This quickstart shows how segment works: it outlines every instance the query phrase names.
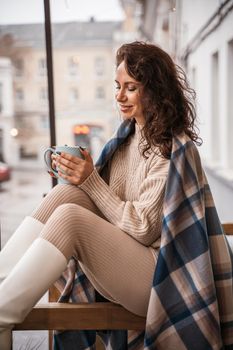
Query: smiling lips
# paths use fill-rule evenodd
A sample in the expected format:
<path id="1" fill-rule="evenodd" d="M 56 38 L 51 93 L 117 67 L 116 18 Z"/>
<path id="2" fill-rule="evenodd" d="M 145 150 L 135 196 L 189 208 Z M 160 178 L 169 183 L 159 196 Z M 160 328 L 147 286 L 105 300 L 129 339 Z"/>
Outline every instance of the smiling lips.
<path id="1" fill-rule="evenodd" d="M 126 112 L 130 110 L 128 109 L 130 109 L 134 106 L 130 105 L 120 105 L 120 108 L 122 112 Z"/>

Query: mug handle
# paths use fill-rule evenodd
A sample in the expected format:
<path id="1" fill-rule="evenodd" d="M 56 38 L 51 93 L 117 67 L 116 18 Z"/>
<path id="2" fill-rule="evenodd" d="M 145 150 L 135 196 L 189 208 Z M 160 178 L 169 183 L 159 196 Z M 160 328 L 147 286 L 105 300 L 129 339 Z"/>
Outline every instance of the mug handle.
<path id="1" fill-rule="evenodd" d="M 55 153 L 55 149 L 51 147 L 50 147 L 46 149 L 44 153 L 44 159 L 45 163 L 48 168 L 55 176 L 56 177 L 58 177 L 58 171 L 52 168 L 51 163 L 51 153 Z M 48 154 L 50 153 L 50 155 L 48 158 Z"/>

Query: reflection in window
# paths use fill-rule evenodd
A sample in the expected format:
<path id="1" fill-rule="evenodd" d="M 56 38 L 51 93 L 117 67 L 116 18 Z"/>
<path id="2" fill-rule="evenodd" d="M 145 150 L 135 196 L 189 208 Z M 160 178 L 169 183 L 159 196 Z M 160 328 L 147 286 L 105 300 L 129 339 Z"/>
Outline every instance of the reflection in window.
<path id="1" fill-rule="evenodd" d="M 23 59 L 16 59 L 14 62 L 15 71 L 15 75 L 18 77 L 19 77 L 23 76 L 24 70 L 24 63 Z"/>
<path id="2" fill-rule="evenodd" d="M 68 58 L 68 74 L 71 76 L 77 76 L 79 72 L 79 66 L 78 61 L 76 56 L 75 56 Z"/>
<path id="3" fill-rule="evenodd" d="M 69 95 L 69 101 L 72 103 L 76 102 L 78 100 L 79 96 L 78 89 L 74 88 L 72 88 L 71 90 L 70 88 Z"/>
<path id="4" fill-rule="evenodd" d="M 45 58 L 40 58 L 38 62 L 38 72 L 39 76 L 45 76 L 47 73 L 46 61 Z"/>
<path id="5" fill-rule="evenodd" d="M 105 71 L 105 59 L 102 57 L 96 57 L 95 60 L 95 74 L 98 76 L 100 76 L 104 75 Z"/>
<path id="6" fill-rule="evenodd" d="M 22 88 L 17 88 L 15 91 L 15 97 L 17 101 L 21 101 L 24 100 L 24 92 Z"/>
<path id="7" fill-rule="evenodd" d="M 105 97 L 105 92 L 104 87 L 100 86 L 96 88 L 96 99 L 104 99 Z"/>

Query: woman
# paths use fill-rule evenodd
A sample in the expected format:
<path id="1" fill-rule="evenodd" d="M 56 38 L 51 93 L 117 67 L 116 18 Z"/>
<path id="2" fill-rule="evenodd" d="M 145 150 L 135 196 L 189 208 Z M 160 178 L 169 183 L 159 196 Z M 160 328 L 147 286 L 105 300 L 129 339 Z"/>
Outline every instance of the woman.
<path id="1" fill-rule="evenodd" d="M 63 153 L 53 158 L 53 162 L 59 170 L 59 176 L 69 181 L 71 185 L 57 185 L 45 198 L 41 204 L 30 217 L 26 217 L 4 248 L 0 255 L 0 277 L 2 281 L 0 288 L 0 350 L 8 350 L 11 346 L 11 329 L 15 323 L 20 323 L 53 282 L 57 280 L 66 267 L 70 258 L 75 255 L 83 270 L 97 291 L 106 298 L 122 305 L 137 315 L 146 316 L 153 277 L 159 251 L 162 221 L 163 203 L 171 152 L 173 136 L 184 133 L 192 140 L 198 142 L 198 137 L 194 130 L 195 113 L 191 100 L 193 92 L 188 86 L 182 70 L 175 65 L 167 53 L 156 46 L 140 42 L 122 45 L 116 56 L 116 101 L 125 124 L 131 131 L 126 141 L 122 143 L 105 166 L 100 175 L 94 165 L 89 152 L 82 150 L 85 160 Z"/>

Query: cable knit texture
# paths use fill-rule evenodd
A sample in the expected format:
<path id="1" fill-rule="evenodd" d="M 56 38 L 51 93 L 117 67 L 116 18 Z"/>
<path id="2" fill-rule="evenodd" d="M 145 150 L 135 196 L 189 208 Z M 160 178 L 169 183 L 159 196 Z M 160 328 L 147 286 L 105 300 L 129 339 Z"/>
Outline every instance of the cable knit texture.
<path id="1" fill-rule="evenodd" d="M 144 158 L 139 147 L 141 136 L 140 126 L 135 123 L 135 133 L 131 135 L 125 144 L 116 151 L 108 165 L 107 173 L 105 177 L 106 182 L 101 178 L 96 169 L 90 175 L 79 187 L 88 194 L 108 220 L 144 245 L 156 248 L 160 247 L 160 242 L 162 219 L 162 209 L 169 164 L 168 160 L 156 154 L 156 150 L 150 152 L 148 160 Z"/>

